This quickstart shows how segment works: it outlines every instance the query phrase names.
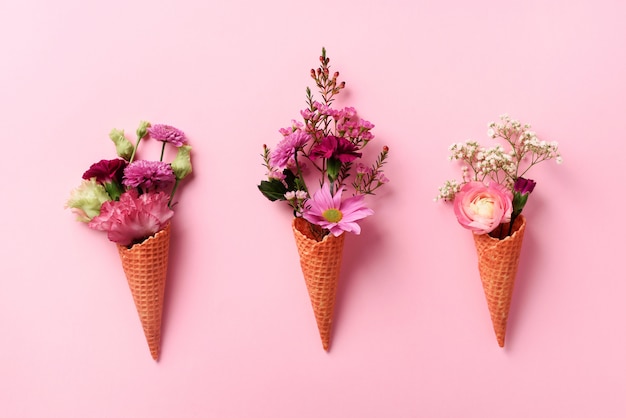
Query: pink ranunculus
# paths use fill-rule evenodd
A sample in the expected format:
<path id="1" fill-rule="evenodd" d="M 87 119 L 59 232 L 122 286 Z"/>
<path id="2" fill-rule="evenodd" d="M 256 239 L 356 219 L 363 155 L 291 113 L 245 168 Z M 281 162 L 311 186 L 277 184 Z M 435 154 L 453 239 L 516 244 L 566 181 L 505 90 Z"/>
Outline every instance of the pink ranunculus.
<path id="1" fill-rule="evenodd" d="M 509 222 L 511 217 L 512 209 L 512 192 L 504 186 L 497 183 L 491 183 L 487 186 L 481 182 L 474 181 L 464 184 L 456 195 L 454 201 L 454 212 L 460 224 L 464 227 L 471 230 L 476 234 L 484 234 L 493 231 L 499 224 Z"/>

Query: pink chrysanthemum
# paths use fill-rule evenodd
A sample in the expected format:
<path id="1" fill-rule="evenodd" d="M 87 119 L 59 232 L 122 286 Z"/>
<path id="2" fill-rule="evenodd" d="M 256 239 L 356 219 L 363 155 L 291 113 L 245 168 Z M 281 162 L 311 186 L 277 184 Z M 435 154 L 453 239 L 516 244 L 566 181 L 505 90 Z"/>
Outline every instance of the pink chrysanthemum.
<path id="1" fill-rule="evenodd" d="M 270 164 L 274 167 L 281 170 L 287 166 L 290 159 L 294 157 L 295 152 L 303 147 L 307 143 L 310 138 L 310 135 L 301 131 L 295 131 L 283 138 L 272 152 L 270 156 Z"/>
<path id="2" fill-rule="evenodd" d="M 186 139 L 185 134 L 180 130 L 172 126 L 161 124 L 155 124 L 147 129 L 147 130 L 151 138 L 160 141 L 170 143 L 175 146 L 179 147 L 186 143 Z"/>
<path id="3" fill-rule="evenodd" d="M 100 215 L 93 218 L 89 224 L 90 228 L 107 232 L 109 240 L 122 245 L 129 245 L 140 242 L 163 229 L 174 213 L 168 206 L 169 196 L 164 193 L 145 193 L 139 196 L 137 190 L 131 190 L 122 194 L 119 201 L 105 201 L 100 210 Z"/>
<path id="4" fill-rule="evenodd" d="M 327 229 L 335 236 L 340 236 L 344 231 L 359 234 L 362 228 L 355 222 L 373 214 L 373 210 L 365 207 L 363 195 L 354 196 L 342 201 L 342 190 L 338 190 L 335 196 L 331 195 L 328 183 L 325 183 L 313 196 L 307 203 L 303 213 L 304 219 L 323 228 Z"/>
<path id="5" fill-rule="evenodd" d="M 156 161 L 138 160 L 128 165 L 124 171 L 124 175 L 123 184 L 128 187 L 140 188 L 144 192 L 151 192 L 168 191 L 173 185 L 175 181 L 175 176 L 170 165 L 164 162 Z"/>

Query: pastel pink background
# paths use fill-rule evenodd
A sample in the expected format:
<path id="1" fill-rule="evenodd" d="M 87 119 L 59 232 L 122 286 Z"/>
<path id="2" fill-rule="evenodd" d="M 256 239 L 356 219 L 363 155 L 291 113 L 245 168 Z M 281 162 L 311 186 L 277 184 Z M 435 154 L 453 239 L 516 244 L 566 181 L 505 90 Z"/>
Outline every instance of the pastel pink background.
<path id="1" fill-rule="evenodd" d="M 8 417 L 458 417 L 620 417 L 626 415 L 626 348 L 623 197 L 624 126 L 626 103 L 626 7 L 622 1 L 344 1 L 148 1 L 9 0 L 0 3 L 0 114 L 2 130 L 2 260 L 0 272 L 0 415 Z M 265 200 L 255 187 L 265 174 L 259 156 L 263 142 L 275 146 L 282 128 L 304 107 L 304 91 L 323 45 L 348 86 L 338 104 L 355 106 L 363 117 L 375 123 L 376 144 L 390 146 L 389 186 L 369 202 L 377 214 L 363 222 L 363 234 L 347 238 L 331 352 L 322 350 L 290 230 L 290 211 Z M 161 360 L 152 361 L 114 247 L 103 235 L 75 222 L 63 205 L 85 169 L 96 160 L 115 155 L 107 134 L 113 126 L 132 133 L 141 119 L 176 125 L 187 133 L 193 147 L 194 177 L 183 187 L 173 224 L 173 248 L 168 280 Z M 547 163 L 532 172 L 539 183 L 525 212 L 529 221 L 504 350 L 497 346 L 479 280 L 471 235 L 457 224 L 450 207 L 432 202 L 439 185 L 459 172 L 447 160 L 449 144 L 472 138 L 487 144 L 486 124 L 505 112 L 532 125 L 542 138 L 560 142 L 565 164 Z"/>

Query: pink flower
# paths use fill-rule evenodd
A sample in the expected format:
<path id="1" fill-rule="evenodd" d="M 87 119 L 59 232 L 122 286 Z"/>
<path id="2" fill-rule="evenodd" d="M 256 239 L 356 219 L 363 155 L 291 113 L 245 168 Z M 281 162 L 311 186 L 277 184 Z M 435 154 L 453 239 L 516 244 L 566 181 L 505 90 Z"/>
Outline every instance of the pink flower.
<path id="1" fill-rule="evenodd" d="M 332 136 L 327 136 L 322 139 L 322 142 L 314 146 L 311 151 L 311 155 L 328 159 L 332 158 L 344 163 L 353 161 L 357 158 L 362 156 L 362 153 L 356 152 L 358 148 L 345 138 Z"/>
<path id="2" fill-rule="evenodd" d="M 175 181 L 175 176 L 170 165 L 164 162 L 143 160 L 137 160 L 127 166 L 124 172 L 123 184 L 128 187 L 140 188 L 144 192 L 151 192 L 168 191 L 173 185 Z"/>
<path id="3" fill-rule="evenodd" d="M 307 203 L 302 216 L 308 221 L 329 230 L 335 236 L 341 235 L 344 231 L 349 232 L 353 232 L 358 235 L 361 231 L 360 226 L 355 222 L 375 213 L 370 209 L 365 207 L 363 195 L 354 196 L 342 201 L 342 190 L 338 190 L 335 196 L 331 195 L 328 183 L 325 183 L 314 195 Z"/>
<path id="4" fill-rule="evenodd" d="M 100 210 L 100 214 L 91 220 L 88 224 L 90 228 L 107 232 L 109 240 L 122 245 L 129 245 L 140 242 L 163 229 L 174 213 L 168 206 L 169 196 L 164 193 L 145 193 L 139 196 L 137 190 L 131 190 L 122 194 L 119 201 L 105 201 Z"/>
<path id="5" fill-rule="evenodd" d="M 300 131 L 304 128 L 304 124 L 294 119 L 291 120 L 292 124 L 291 126 L 279 129 L 279 132 L 284 136 L 288 136 L 296 131 Z"/>
<path id="6" fill-rule="evenodd" d="M 182 146 L 186 141 L 185 134 L 180 130 L 172 126 L 161 124 L 157 124 L 147 128 L 147 130 L 151 138 L 160 141 L 170 143 L 175 146 L 178 147 Z"/>
<path id="7" fill-rule="evenodd" d="M 454 211 L 460 224 L 464 227 L 471 230 L 476 234 L 484 234 L 493 231 L 499 224 L 509 222 L 511 217 L 512 209 L 512 192 L 504 186 L 497 183 L 492 183 L 485 185 L 481 182 L 474 181 L 464 184 L 454 198 Z"/>
<path id="8" fill-rule="evenodd" d="M 301 149 L 308 141 L 310 139 L 310 135 L 301 131 L 295 131 L 283 138 L 272 152 L 270 156 L 270 164 L 274 167 L 282 170 L 284 168 L 288 165 L 290 159 L 293 158 L 297 150 Z"/>

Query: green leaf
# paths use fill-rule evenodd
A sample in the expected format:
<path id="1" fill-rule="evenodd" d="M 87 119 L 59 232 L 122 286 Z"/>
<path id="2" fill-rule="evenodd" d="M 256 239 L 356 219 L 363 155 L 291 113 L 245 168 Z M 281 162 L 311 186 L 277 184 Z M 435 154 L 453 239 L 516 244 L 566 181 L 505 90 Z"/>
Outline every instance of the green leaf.
<path id="1" fill-rule="evenodd" d="M 261 183 L 258 187 L 262 194 L 271 201 L 281 200 L 285 200 L 284 195 L 288 190 L 282 182 L 276 179 L 272 179 L 268 181 L 261 181 Z"/>
<path id="2" fill-rule="evenodd" d="M 333 158 L 329 158 L 327 161 L 327 173 L 330 181 L 332 182 L 336 180 L 338 178 L 339 172 L 341 168 L 341 161 L 338 159 Z"/>

